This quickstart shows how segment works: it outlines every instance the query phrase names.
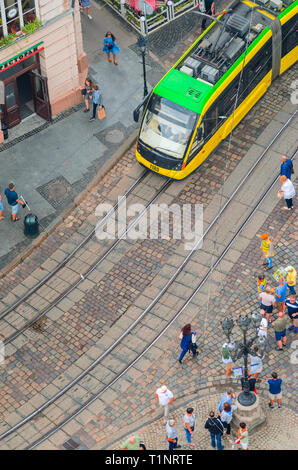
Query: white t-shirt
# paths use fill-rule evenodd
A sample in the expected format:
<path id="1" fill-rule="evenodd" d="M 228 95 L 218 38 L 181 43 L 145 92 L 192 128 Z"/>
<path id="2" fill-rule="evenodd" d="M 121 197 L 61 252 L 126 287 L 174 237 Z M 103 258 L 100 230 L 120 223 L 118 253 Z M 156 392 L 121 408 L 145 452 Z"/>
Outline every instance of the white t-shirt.
<path id="1" fill-rule="evenodd" d="M 295 189 L 293 183 L 290 181 L 292 180 L 287 179 L 287 180 L 281 187 L 281 189 L 283 192 L 284 199 L 290 199 L 294 197 L 295 195 Z"/>
<path id="2" fill-rule="evenodd" d="M 261 301 L 264 306 L 271 306 L 275 301 L 275 297 L 272 295 L 268 293 L 264 292 L 263 291 L 260 295 Z"/>
<path id="3" fill-rule="evenodd" d="M 169 402 L 173 397 L 173 393 L 169 390 L 167 389 L 165 393 L 161 392 L 161 388 L 158 388 L 156 391 L 157 396 L 158 394 L 159 403 L 162 405 L 167 405 Z"/>
<path id="4" fill-rule="evenodd" d="M 258 334 L 259 336 L 263 336 L 267 337 L 267 331 L 264 329 L 267 329 L 268 325 L 267 319 L 263 317 L 260 324 L 258 331 Z"/>

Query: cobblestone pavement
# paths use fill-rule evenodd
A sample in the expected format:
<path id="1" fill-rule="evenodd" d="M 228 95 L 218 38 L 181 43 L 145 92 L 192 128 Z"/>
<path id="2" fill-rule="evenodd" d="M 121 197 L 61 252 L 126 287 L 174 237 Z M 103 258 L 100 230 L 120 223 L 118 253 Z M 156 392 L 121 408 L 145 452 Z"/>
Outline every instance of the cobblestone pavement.
<path id="1" fill-rule="evenodd" d="M 140 240 L 132 245 L 122 242 L 114 257 L 110 256 L 101 266 L 95 277 L 90 277 L 76 293 L 72 293 L 48 314 L 40 331 L 29 331 L 23 336 L 16 339 L 8 348 L 7 367 L 1 376 L 3 384 L 0 394 L 3 413 L 5 418 L 19 406 L 24 405 L 42 391 L 47 395 L 51 393 L 50 384 L 56 384 L 63 371 L 67 372 L 70 366 L 83 357 L 133 303 L 173 254 L 178 245 L 178 240 Z M 95 207 L 101 202 L 113 201 L 113 194 L 116 199 L 124 185 L 128 183 L 128 178 L 123 182 L 121 176 L 128 175 L 132 167 L 133 152 L 131 150 L 102 183 L 100 187 L 94 189 L 88 197 L 60 227 L 58 231 L 47 239 L 26 261 L 1 281 L 2 307 L 9 305 L 29 287 L 31 287 L 51 269 L 93 228 Z M 226 142 L 215 151 L 212 159 L 208 159 L 199 172 L 170 191 L 171 200 L 180 203 L 201 203 L 206 207 L 264 128 L 270 121 L 269 115 L 264 112 L 272 99 L 276 97 L 275 114 L 281 106 L 294 70 L 291 70 L 278 89 L 278 97 L 274 87 L 267 93 L 272 95 L 265 97 L 238 127 L 231 140 L 231 158 L 227 161 L 226 157 L 228 146 Z M 26 307 L 18 307 L 15 314 L 10 314 L 0 331 L 6 338 L 24 323 L 24 318 L 47 305 L 83 272 L 94 260 L 94 253 L 100 253 L 95 238 L 81 254 L 66 267 L 37 294 L 28 300 Z M 262 113 L 264 117 L 257 122 L 258 127 L 253 126 L 257 115 Z M 137 195 L 145 197 L 147 189 L 143 186 Z M 152 175 L 151 180 L 156 186 L 160 180 L 156 175 Z M 10 294 L 5 296 L 8 288 Z M 39 268 L 40 261 L 44 261 Z"/>
<path id="2" fill-rule="evenodd" d="M 86 283 L 78 298 L 72 298 L 72 303 L 68 302 L 51 312 L 43 329 L 43 334 L 31 332 L 28 337 L 15 343 L 16 351 L 8 356 L 8 368 L 0 378 L 7 384 L 2 388 L 3 397 L 1 401 L 4 411 L 9 412 L 21 405 L 28 410 L 27 401 L 30 400 L 32 407 L 36 400 L 36 396 L 42 389 L 45 396 L 50 396 L 55 392 L 60 374 L 91 348 L 102 334 L 107 332 L 112 323 L 130 306 L 163 265 L 168 257 L 172 255 L 175 244 L 149 240 L 136 243 L 131 251 L 127 252 L 124 258 L 118 254 L 113 264 L 107 264 L 97 279 Z M 116 197 L 119 193 L 119 186 L 125 185 L 121 177 L 135 168 L 132 164 L 133 156 L 131 150 L 108 176 L 99 188 L 94 188 L 88 201 L 84 201 L 76 210 L 60 227 L 58 232 L 51 237 L 19 267 L 1 281 L 3 292 L 18 283 L 18 287 L 4 300 L 7 305 L 27 287 L 31 287 L 39 279 L 61 259 L 92 227 L 90 220 L 82 224 L 83 220 L 90 216 L 99 202 L 113 199 L 113 189 Z M 269 92 L 271 96 L 266 96 L 238 128 L 232 137 L 231 158 L 227 164 L 222 145 L 214 154 L 214 158 L 209 160 L 201 167 L 202 171 L 176 187 L 174 195 L 178 192 L 177 202 L 201 202 L 206 206 L 238 163 L 244 156 L 252 143 L 270 121 L 269 113 L 264 113 L 257 123 L 259 127 L 252 129 L 255 117 L 271 103 L 272 99 L 276 97 L 275 114 L 281 107 L 294 71 L 292 69 L 276 90 L 273 86 Z M 51 286 L 59 292 L 66 277 L 62 273 L 58 284 Z M 53 256 L 42 264 L 45 269 L 36 268 L 49 254 Z M 58 237 L 61 241 L 59 249 L 55 252 L 55 243 Z M 81 266 L 89 262 L 86 256 L 82 256 Z M 203 383 L 209 381 L 205 371 L 201 379 Z M 147 250 L 148 256 L 146 263 L 144 254 Z M 121 309 L 119 303 L 115 299 L 121 299 Z M 64 335 L 67 324 L 68 335 Z M 110 290 L 110 298 L 105 295 Z M 243 129 L 248 131 L 247 135 L 243 133 Z M 102 279 L 104 273 L 108 271 L 107 275 Z M 156 181 L 152 174 L 152 182 Z M 94 317 L 94 311 L 99 313 Z M 68 235 L 69 242 L 65 241 Z"/>
<path id="3" fill-rule="evenodd" d="M 211 409 L 216 412 L 221 394 L 215 391 L 214 393 L 203 395 L 198 399 L 194 399 L 174 410 L 171 414 L 171 418 L 175 419 L 178 435 L 179 444 L 182 446 L 182 450 L 212 450 L 212 448 L 208 431 L 204 429 L 204 425 Z M 297 450 L 297 414 L 291 409 L 285 406 L 280 409 L 276 407 L 273 411 L 268 408 L 268 398 L 264 396 L 261 400 L 261 405 L 266 417 L 266 423 L 258 428 L 253 432 L 249 434 L 249 450 Z M 163 450 L 168 450 L 167 441 L 165 435 L 165 426 L 162 419 L 156 419 L 151 423 L 135 430 L 135 434 L 140 436 L 145 444 L 148 450 L 154 449 Z M 195 446 L 191 447 L 187 442 L 183 424 L 183 417 L 187 407 L 193 407 L 196 418 L 196 425 L 193 440 Z M 225 450 L 236 450 L 240 446 L 235 444 L 237 433 L 235 428 L 232 428 L 231 439 L 231 443 L 225 434 L 222 440 Z M 112 450 L 119 449 L 122 443 L 128 436 L 123 436 L 123 438 L 105 449 Z"/>

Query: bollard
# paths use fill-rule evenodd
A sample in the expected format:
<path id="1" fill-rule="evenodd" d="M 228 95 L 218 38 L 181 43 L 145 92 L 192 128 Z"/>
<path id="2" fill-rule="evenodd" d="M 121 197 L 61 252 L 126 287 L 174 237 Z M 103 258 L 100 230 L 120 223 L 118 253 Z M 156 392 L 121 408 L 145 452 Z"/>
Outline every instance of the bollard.
<path id="1" fill-rule="evenodd" d="M 35 237 L 39 235 L 39 224 L 37 216 L 33 214 L 27 214 L 24 219 L 24 234 L 27 236 L 31 237 Z"/>

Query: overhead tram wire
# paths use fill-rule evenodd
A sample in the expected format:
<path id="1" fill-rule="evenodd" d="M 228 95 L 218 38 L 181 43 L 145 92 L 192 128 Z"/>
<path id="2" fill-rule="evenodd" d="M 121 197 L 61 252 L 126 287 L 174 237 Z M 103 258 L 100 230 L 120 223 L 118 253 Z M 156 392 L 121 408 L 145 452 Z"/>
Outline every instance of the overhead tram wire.
<path id="1" fill-rule="evenodd" d="M 174 282 L 202 241 L 217 222 L 217 221 L 221 215 L 229 205 L 244 183 L 254 170 L 272 145 L 279 137 L 288 126 L 292 120 L 296 115 L 298 111 L 295 111 L 290 117 L 263 151 L 245 176 L 240 181 L 220 211 L 214 218 L 193 248 L 161 290 L 152 301 L 139 316 L 121 336 L 85 370 L 80 374 L 65 387 L 44 404 L 37 409 L 7 431 L 0 435 L 0 440 L 6 437 L 18 429 L 37 415 L 49 406 L 56 400 L 68 391 L 73 386 L 89 373 L 93 369 L 119 344 L 142 319 L 157 303 L 167 290 L 170 285 Z"/>
<path id="2" fill-rule="evenodd" d="M 143 350 L 130 364 L 113 379 L 99 392 L 91 397 L 70 416 L 54 428 L 46 433 L 46 434 L 25 448 L 25 450 L 32 450 L 50 437 L 66 425 L 73 419 L 86 409 L 90 405 L 95 401 L 113 385 L 129 370 L 133 367 L 136 362 L 143 357 L 146 353 L 164 334 L 183 312 L 202 287 L 230 249 L 235 240 L 249 222 L 272 188 L 279 178 L 279 173 L 277 175 L 266 189 L 253 208 L 237 230 L 228 244 L 221 253 L 214 264 L 205 275 L 193 292 L 174 316 L 163 329 Z M 292 157 L 293 160 L 298 152 L 297 148 Z"/>

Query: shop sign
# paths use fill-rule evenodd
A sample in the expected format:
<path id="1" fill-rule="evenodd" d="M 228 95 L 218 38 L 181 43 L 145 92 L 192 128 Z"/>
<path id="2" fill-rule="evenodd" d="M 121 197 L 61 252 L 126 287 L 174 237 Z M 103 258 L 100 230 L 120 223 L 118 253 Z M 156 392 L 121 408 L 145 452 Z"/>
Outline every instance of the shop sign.
<path id="1" fill-rule="evenodd" d="M 27 59 L 33 55 L 38 53 L 45 48 L 41 45 L 43 45 L 43 41 L 41 41 L 41 42 L 22 52 L 5 62 L 1 64 L 0 65 L 0 73 Z"/>

